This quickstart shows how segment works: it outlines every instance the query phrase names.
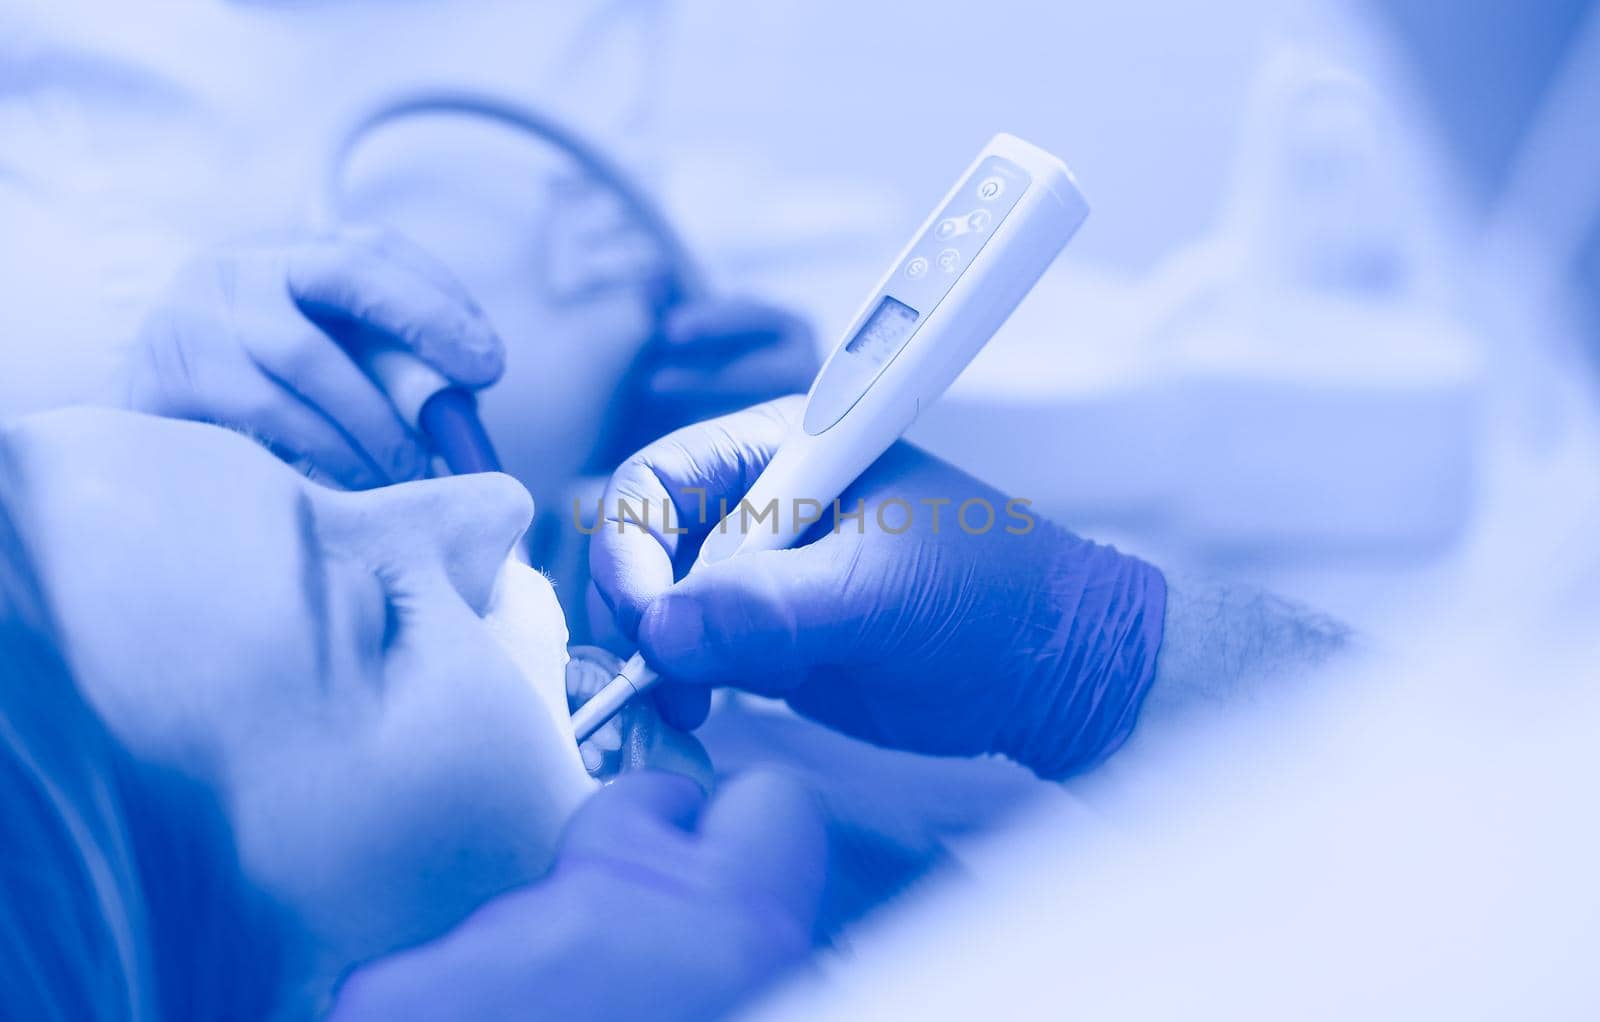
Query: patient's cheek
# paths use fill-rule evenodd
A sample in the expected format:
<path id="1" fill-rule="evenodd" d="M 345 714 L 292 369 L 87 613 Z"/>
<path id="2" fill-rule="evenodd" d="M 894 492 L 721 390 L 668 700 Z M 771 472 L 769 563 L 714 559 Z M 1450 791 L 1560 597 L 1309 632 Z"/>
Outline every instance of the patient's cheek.
<path id="1" fill-rule="evenodd" d="M 531 736 L 529 756 L 562 818 L 593 790 L 594 784 L 580 758 L 567 706 L 565 676 L 567 631 L 563 614 L 548 582 L 535 571 L 517 562 L 507 561 L 484 619 L 490 631 L 529 684 L 536 701 L 535 735 Z"/>

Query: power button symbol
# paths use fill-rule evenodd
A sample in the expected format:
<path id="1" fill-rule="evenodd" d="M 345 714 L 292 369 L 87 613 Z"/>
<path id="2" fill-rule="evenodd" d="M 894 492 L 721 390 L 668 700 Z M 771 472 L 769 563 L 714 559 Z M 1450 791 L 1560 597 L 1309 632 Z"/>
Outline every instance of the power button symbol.
<path id="1" fill-rule="evenodd" d="M 996 176 L 992 176 L 983 180 L 978 187 L 978 197 L 984 201 L 992 201 L 1001 195 L 1004 190 L 1005 184 L 1002 178 Z"/>

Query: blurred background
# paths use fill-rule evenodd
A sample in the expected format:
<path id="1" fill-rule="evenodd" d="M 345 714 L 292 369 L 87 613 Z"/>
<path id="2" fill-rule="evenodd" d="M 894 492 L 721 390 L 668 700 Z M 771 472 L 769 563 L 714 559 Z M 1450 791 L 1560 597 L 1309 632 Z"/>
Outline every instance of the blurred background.
<path id="1" fill-rule="evenodd" d="M 10 242 L 0 260 L 4 410 L 117 398 L 119 350 L 178 263 L 209 244 L 325 226 L 331 173 L 344 216 L 396 227 L 444 257 L 513 345 L 509 377 L 488 396 L 492 430 L 547 515 L 565 510 L 613 391 L 650 322 L 639 235 L 603 189 L 547 147 L 494 124 L 458 117 L 420 116 L 375 129 L 333 169 L 340 134 L 365 111 L 420 88 L 467 89 L 527 104 L 577 129 L 660 201 L 717 290 L 778 300 L 810 318 L 823 353 L 948 183 L 995 130 L 1015 132 L 1060 154 L 1075 170 L 1094 212 L 1064 258 L 913 437 L 1067 524 L 1178 565 L 1246 572 L 1367 623 L 1405 613 L 1441 587 L 1456 592 L 1477 540 L 1498 521 L 1521 536 L 1550 500 L 1503 504 L 1528 486 L 1592 485 L 1592 471 L 1532 482 L 1530 459 L 1592 442 L 1595 239 L 1592 132 L 1561 127 L 1593 107 L 1593 32 L 1583 0 L 1447 5 L 1407 0 L 1241 0 L 1198 7 L 1147 0 L 1111 5 L 1025 2 L 886 4 L 640 0 L 582 4 L 169 1 L 128 18 L 73 0 L 14 5 L 0 47 L 0 209 Z"/>

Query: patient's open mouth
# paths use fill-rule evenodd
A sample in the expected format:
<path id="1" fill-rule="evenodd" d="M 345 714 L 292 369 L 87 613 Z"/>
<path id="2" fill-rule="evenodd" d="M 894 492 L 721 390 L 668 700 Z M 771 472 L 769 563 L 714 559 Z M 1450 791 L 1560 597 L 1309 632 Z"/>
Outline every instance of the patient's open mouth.
<path id="1" fill-rule="evenodd" d="M 690 776 L 709 790 L 712 782 L 711 762 L 694 737 L 666 726 L 649 700 L 637 700 L 579 748 L 574 737 L 570 711 L 607 683 L 623 665 L 617 657 L 599 647 L 575 646 L 568 652 L 565 622 L 550 586 L 538 572 L 518 562 L 508 561 L 502 571 L 484 621 L 534 690 L 543 713 L 549 718 L 551 733 L 565 737 L 560 749 L 540 750 L 551 761 L 546 769 L 557 770 L 575 787 L 609 780 L 625 771 L 646 768 L 672 771 Z"/>
<path id="2" fill-rule="evenodd" d="M 586 770 L 601 781 L 608 781 L 625 772 L 640 769 L 664 770 L 688 776 L 709 791 L 713 784 L 713 769 L 705 750 L 693 736 L 666 725 L 649 699 L 638 699 L 628 705 L 579 747 Z M 567 671 L 567 693 L 570 707 L 576 708 L 614 678 L 623 665 L 621 659 L 603 649 L 589 646 L 572 646 Z"/>

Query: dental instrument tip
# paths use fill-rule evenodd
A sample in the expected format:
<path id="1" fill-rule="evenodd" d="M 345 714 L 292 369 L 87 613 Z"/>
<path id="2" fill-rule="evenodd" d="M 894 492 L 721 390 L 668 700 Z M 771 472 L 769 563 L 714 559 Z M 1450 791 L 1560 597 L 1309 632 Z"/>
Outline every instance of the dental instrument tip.
<path id="1" fill-rule="evenodd" d="M 647 666 L 640 655 L 635 654 L 612 680 L 573 713 L 571 718 L 576 741 L 580 744 L 587 740 L 626 705 L 634 697 L 652 687 L 659 677 Z"/>

